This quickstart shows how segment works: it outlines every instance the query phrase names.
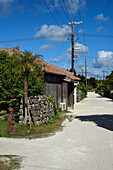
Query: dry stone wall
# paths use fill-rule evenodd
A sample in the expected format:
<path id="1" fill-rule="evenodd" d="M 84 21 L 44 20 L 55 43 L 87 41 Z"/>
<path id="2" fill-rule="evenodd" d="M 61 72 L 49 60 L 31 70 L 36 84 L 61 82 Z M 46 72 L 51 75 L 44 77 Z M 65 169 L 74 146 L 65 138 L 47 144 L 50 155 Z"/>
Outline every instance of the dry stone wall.
<path id="1" fill-rule="evenodd" d="M 39 125 L 49 119 L 55 115 L 54 107 L 53 104 L 48 96 L 32 96 L 28 98 L 29 108 L 30 113 L 31 115 L 32 121 L 33 121 L 35 125 Z M 23 105 L 23 99 L 21 99 L 20 110 L 19 109 L 20 114 L 20 118 L 18 119 L 20 119 L 19 123 L 22 124 L 24 123 L 24 119 L 23 112 L 24 114 Z"/>

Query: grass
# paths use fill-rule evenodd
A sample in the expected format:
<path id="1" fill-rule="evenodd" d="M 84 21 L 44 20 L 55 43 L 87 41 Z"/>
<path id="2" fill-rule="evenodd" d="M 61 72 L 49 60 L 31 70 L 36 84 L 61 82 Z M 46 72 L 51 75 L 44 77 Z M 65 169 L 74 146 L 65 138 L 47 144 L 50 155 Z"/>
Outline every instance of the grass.
<path id="1" fill-rule="evenodd" d="M 53 118 L 50 119 L 43 124 L 42 124 L 38 126 L 36 126 L 32 125 L 31 130 L 28 125 L 21 125 L 17 123 L 16 124 L 16 133 L 15 135 L 7 134 L 7 120 L 4 120 L 0 119 L 0 135 L 1 137 L 5 137 L 22 138 L 29 138 L 27 139 L 38 138 L 47 137 L 51 135 L 54 135 L 56 131 L 58 131 L 62 130 L 62 129 L 61 125 L 64 120 L 66 117 L 66 113 L 70 113 L 66 111 L 64 112 L 62 112 L 58 114 Z"/>
<path id="2" fill-rule="evenodd" d="M 14 155 L 0 155 L 0 170 L 13 170 L 17 169 L 17 170 L 21 168 L 21 165 L 20 167 L 22 160 L 22 158 L 18 156 Z"/>

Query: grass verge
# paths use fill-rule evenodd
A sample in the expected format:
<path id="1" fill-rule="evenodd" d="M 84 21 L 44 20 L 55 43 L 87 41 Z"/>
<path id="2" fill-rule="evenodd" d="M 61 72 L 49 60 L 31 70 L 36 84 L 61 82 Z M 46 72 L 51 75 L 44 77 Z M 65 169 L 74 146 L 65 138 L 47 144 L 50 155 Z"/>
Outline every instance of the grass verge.
<path id="1" fill-rule="evenodd" d="M 21 168 L 21 165 L 20 167 L 22 160 L 22 158 L 18 156 L 14 155 L 0 155 L 0 170 L 13 170 L 17 169 L 17 170 Z"/>
<path id="2" fill-rule="evenodd" d="M 62 113 L 58 113 L 55 117 L 50 119 L 43 124 L 42 124 L 38 126 L 34 126 L 33 124 L 31 130 L 28 125 L 21 125 L 17 123 L 16 124 L 16 134 L 14 135 L 7 134 L 7 120 L 4 120 L 0 119 L 0 136 L 3 137 L 21 138 L 26 138 L 30 139 L 37 138 L 47 137 L 55 134 L 56 130 L 57 131 L 63 130 L 62 129 L 61 125 L 64 120 L 67 116 L 66 117 L 66 113 L 70 113 L 68 112 L 60 112 Z"/>

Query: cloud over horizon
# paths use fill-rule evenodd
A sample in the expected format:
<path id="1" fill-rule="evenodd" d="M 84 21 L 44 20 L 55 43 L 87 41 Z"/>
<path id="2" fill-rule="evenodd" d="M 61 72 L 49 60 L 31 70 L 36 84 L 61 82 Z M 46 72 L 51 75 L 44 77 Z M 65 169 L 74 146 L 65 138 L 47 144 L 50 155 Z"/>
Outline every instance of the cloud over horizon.
<path id="1" fill-rule="evenodd" d="M 98 53 L 98 57 L 97 58 L 93 60 L 93 67 L 96 68 L 100 68 L 104 67 L 111 68 L 113 67 L 113 52 L 111 51 L 99 51 Z"/>

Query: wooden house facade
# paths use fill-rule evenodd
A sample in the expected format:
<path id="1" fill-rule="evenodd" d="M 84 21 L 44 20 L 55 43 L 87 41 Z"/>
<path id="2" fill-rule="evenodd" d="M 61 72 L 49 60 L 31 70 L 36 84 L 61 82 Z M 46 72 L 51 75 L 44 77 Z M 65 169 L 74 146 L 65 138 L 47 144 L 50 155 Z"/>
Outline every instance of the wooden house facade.
<path id="1" fill-rule="evenodd" d="M 61 103 L 65 103 L 67 109 L 73 109 L 75 108 L 76 98 L 76 90 L 78 83 L 80 79 L 77 77 L 76 77 L 71 73 L 63 69 L 49 63 L 45 62 L 44 61 L 45 68 L 44 72 L 46 83 L 47 81 L 47 89 L 46 94 L 52 95 L 53 96 L 57 107 L 61 107 Z"/>

